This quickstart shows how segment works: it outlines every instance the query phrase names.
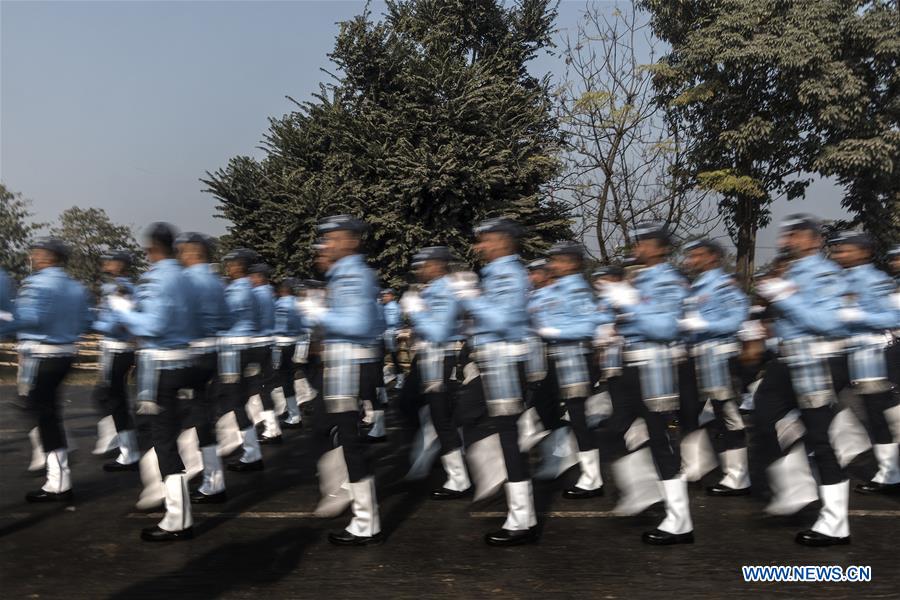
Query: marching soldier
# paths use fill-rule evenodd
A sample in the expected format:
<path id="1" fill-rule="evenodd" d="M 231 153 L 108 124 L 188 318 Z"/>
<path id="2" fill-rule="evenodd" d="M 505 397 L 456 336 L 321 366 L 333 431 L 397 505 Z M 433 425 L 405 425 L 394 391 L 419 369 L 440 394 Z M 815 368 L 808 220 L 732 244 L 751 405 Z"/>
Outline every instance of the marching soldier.
<path id="1" fill-rule="evenodd" d="M 859 484 L 854 488 L 860 494 L 900 492 L 900 455 L 886 416 L 899 405 L 888 375 L 887 347 L 891 331 L 900 327 L 900 310 L 895 305 L 892 296 L 896 290 L 896 285 L 892 278 L 872 265 L 872 240 L 865 233 L 845 232 L 830 240 L 831 258 L 843 268 L 847 284 L 849 305 L 843 307 L 839 315 L 851 334 L 846 341 L 849 380 L 862 399 L 866 410 L 868 428 L 878 466 L 878 470 L 871 481 Z"/>
<path id="2" fill-rule="evenodd" d="M 402 316 L 400 306 L 396 300 L 394 290 L 389 288 L 381 290 L 380 296 L 383 311 L 386 330 L 384 336 L 385 349 L 390 354 L 396 378 L 396 388 L 400 390 L 403 386 L 405 377 L 399 361 L 397 350 L 397 335 L 402 323 Z"/>
<path id="3" fill-rule="evenodd" d="M 91 322 L 86 289 L 67 275 L 63 268 L 69 257 L 69 250 L 63 242 L 54 238 L 42 238 L 31 245 L 31 261 L 32 275 L 26 278 L 18 293 L 11 315 L 0 321 L 0 337 L 15 332 L 18 339 L 18 385 L 20 394 L 26 396 L 28 406 L 35 414 L 42 447 L 46 455 L 46 480 L 41 488 L 26 495 L 27 502 L 69 501 L 72 497 L 67 445 L 59 403 L 59 387 L 71 368 L 77 350 L 75 343 Z"/>
<path id="4" fill-rule="evenodd" d="M 279 426 L 286 428 L 301 428 L 301 416 L 295 392 L 294 382 L 298 365 L 294 360 L 295 352 L 303 331 L 302 318 L 298 310 L 294 291 L 299 285 L 298 281 L 290 277 L 284 279 L 277 288 L 278 297 L 275 303 L 275 316 L 274 339 L 272 354 L 272 367 L 275 373 L 274 387 L 281 389 L 286 405 L 286 414 Z"/>
<path id="5" fill-rule="evenodd" d="M 209 263 L 212 248 L 210 239 L 201 233 L 187 232 L 178 236 L 176 243 L 179 261 L 184 268 L 183 273 L 190 287 L 189 294 L 192 300 L 195 330 L 195 335 L 190 344 L 195 358 L 194 368 L 193 401 L 191 405 L 191 424 L 196 430 L 202 459 L 203 471 L 202 484 L 189 496 L 193 504 L 221 503 L 227 500 L 222 461 L 218 454 L 214 425 L 216 413 L 218 360 L 218 333 L 227 329 L 231 323 L 223 284 Z"/>
<path id="6" fill-rule="evenodd" d="M 716 485 L 707 488 L 707 494 L 714 496 L 746 495 L 750 493 L 749 466 L 743 420 L 739 410 L 739 395 L 735 382 L 736 363 L 740 348 L 736 336 L 748 315 L 749 302 L 746 296 L 739 290 L 732 277 L 721 269 L 721 260 L 724 254 L 720 245 L 711 240 L 702 239 L 687 244 L 685 266 L 694 277 L 685 306 L 685 316 L 679 322 L 679 328 L 688 340 L 691 367 L 687 374 L 695 378 L 700 396 L 700 409 L 707 401 L 711 402 L 719 430 L 724 432 L 720 441 L 719 455 L 723 477 Z"/>
<path id="7" fill-rule="evenodd" d="M 259 444 L 278 444 L 282 442 L 282 434 L 279 423 L 274 411 L 274 403 L 271 396 L 271 390 L 277 382 L 272 360 L 272 344 L 275 325 L 275 300 L 269 280 L 270 270 L 269 266 L 263 263 L 256 263 L 249 268 L 250 279 L 257 302 L 260 325 L 259 337 L 257 344 L 257 359 L 260 366 L 259 384 L 259 393 L 263 409 L 261 414 L 264 426 L 263 433 L 259 437 Z"/>
<path id="8" fill-rule="evenodd" d="M 343 455 L 348 477 L 353 518 L 345 530 L 329 533 L 329 540 L 336 545 L 361 545 L 380 543 L 382 536 L 373 473 L 366 463 L 365 453 L 358 432 L 361 396 L 374 387 L 381 375 L 379 364 L 382 322 L 378 312 L 376 279 L 373 271 L 366 266 L 361 247 L 365 224 L 352 216 L 340 215 L 323 219 L 318 228 L 322 238 L 317 250 L 323 256 L 319 263 L 327 268 L 327 300 L 324 306 L 309 297 L 299 304 L 306 323 L 321 329 L 323 338 L 321 385 L 314 385 L 320 392 L 314 399 L 314 432 L 322 446 L 330 445 L 334 435 Z"/>
<path id="9" fill-rule="evenodd" d="M 480 289 L 470 277 L 455 277 L 452 282 L 455 295 L 474 322 L 469 342 L 474 359 L 481 377 L 486 408 L 486 427 L 498 435 L 504 459 L 507 477 L 505 488 L 508 508 L 507 517 L 500 530 L 488 533 L 484 539 L 489 545 L 508 546 L 537 541 L 537 522 L 527 460 L 519 449 L 517 420 L 525 409 L 524 344 L 529 324 L 527 307 L 528 277 L 517 255 L 517 246 L 521 231 L 516 223 L 504 218 L 495 218 L 483 222 L 475 228 L 476 239 L 475 250 L 485 264 L 481 271 Z"/>
<path id="10" fill-rule="evenodd" d="M 792 215 L 782 223 L 779 243 L 790 256 L 791 262 L 781 278 L 774 277 L 758 282 L 757 291 L 778 312 L 774 327 L 780 340 L 779 357 L 770 363 L 756 393 L 755 412 L 758 426 L 756 435 L 777 456 L 783 452 L 775 429 L 792 409 L 798 407 L 805 430 L 805 448 L 814 455 L 820 478 L 819 495 L 822 505 L 818 518 L 812 528 L 796 534 L 797 543 L 810 546 L 823 546 L 849 543 L 848 505 L 849 482 L 840 465 L 829 437 L 829 428 L 835 415 L 836 392 L 847 385 L 847 374 L 836 358 L 840 350 L 831 342 L 845 335 L 846 327 L 839 317 L 847 287 L 838 267 L 821 255 L 822 237 L 819 222 L 808 215 Z M 790 454 L 769 467 L 770 482 L 778 502 L 781 491 L 794 483 L 806 465 L 806 453 Z M 796 503 L 799 507 L 810 501 L 803 496 Z"/>
<path id="11" fill-rule="evenodd" d="M 596 325 L 596 305 L 593 292 L 581 273 L 583 264 L 583 248 L 574 242 L 557 242 L 549 251 L 549 266 L 555 282 L 546 288 L 544 309 L 539 312 L 538 333 L 547 345 L 548 369 L 545 390 L 557 412 L 561 401 L 564 405 L 577 441 L 581 475 L 575 485 L 563 492 L 563 498 L 584 499 L 602 495 L 603 482 L 600 470 L 599 451 L 588 428 L 585 410 L 585 403 L 597 378 L 592 357 L 591 343 Z"/>
<path id="12" fill-rule="evenodd" d="M 452 259 L 450 250 L 443 246 L 422 248 L 412 259 L 417 278 L 425 287 L 418 295 L 408 291 L 401 299 L 401 306 L 411 321 L 415 338 L 413 346 L 415 353 L 411 370 L 417 370 L 422 391 L 429 408 L 432 422 L 440 444 L 441 460 L 447 479 L 441 487 L 431 492 L 431 497 L 438 500 L 461 498 L 471 492 L 471 485 L 461 449 L 462 445 L 454 416 L 454 405 L 450 385 L 451 373 L 456 365 L 463 338 L 460 326 L 461 310 L 450 286 L 449 264 Z"/>
<path id="13" fill-rule="evenodd" d="M 134 367 L 135 346 L 132 337 L 121 327 L 113 327 L 110 332 L 107 321 L 110 310 L 105 301 L 110 294 L 132 298 L 134 291 L 134 282 L 126 275 L 133 262 L 133 257 L 128 251 L 115 251 L 101 257 L 104 282 L 101 287 L 101 300 L 95 310 L 96 318 L 91 328 L 103 335 L 100 342 L 101 357 L 100 362 L 101 373 L 100 380 L 94 391 L 94 399 L 105 415 L 98 423 L 97 442 L 93 451 L 95 455 L 104 454 L 119 447 L 120 455 L 115 462 L 104 464 L 104 471 L 134 470 L 138 464 L 124 458 L 138 453 L 134 436 L 134 423 L 127 398 L 126 388 L 127 376 Z"/>
<path id="14" fill-rule="evenodd" d="M 548 384 L 547 345 L 537 331 L 541 326 L 544 313 L 553 305 L 552 286 L 555 281 L 554 273 L 545 257 L 531 261 L 526 266 L 531 289 L 528 294 L 527 307 L 530 319 L 530 325 L 525 342 L 527 353 L 525 364 L 526 390 L 525 394 L 526 410 L 520 421 L 520 447 L 524 452 L 539 442 L 540 465 L 533 476 L 538 479 L 554 480 L 576 463 L 575 448 L 576 442 L 571 430 L 560 416 L 559 399 L 553 390 L 544 389 Z"/>
<path id="15" fill-rule="evenodd" d="M 231 318 L 230 328 L 220 333 L 218 342 L 219 388 L 226 411 L 233 411 L 241 433 L 243 450 L 239 460 L 228 463 L 227 468 L 232 471 L 243 472 L 260 471 L 264 469 L 260 444 L 255 427 L 247 414 L 246 405 L 250 388 L 259 388 L 260 366 L 259 360 L 260 314 L 259 304 L 248 275 L 250 265 L 255 256 L 251 251 L 241 248 L 231 252 L 223 258 L 227 276 L 231 281 L 225 290 L 225 298 Z"/>
<path id="16" fill-rule="evenodd" d="M 184 401 L 190 402 L 195 381 L 194 357 L 189 345 L 194 337 L 194 299 L 190 293 L 191 287 L 175 255 L 175 231 L 169 224 L 153 223 L 147 231 L 147 257 L 152 266 L 141 278 L 136 290 L 134 304 L 124 297 L 110 298 L 112 321 L 128 330 L 139 341 L 138 360 L 141 370 L 142 388 L 153 395 L 142 398 L 137 412 L 151 415 L 153 444 L 165 490 L 165 515 L 157 525 L 143 530 L 141 536 L 144 541 L 168 541 L 192 538 L 192 517 L 187 480 L 176 440 L 186 425 Z"/>
<path id="17" fill-rule="evenodd" d="M 109 472 L 137 470 L 140 457 L 136 431 L 127 396 L 127 377 L 135 363 L 135 347 L 132 337 L 125 329 L 111 321 L 107 298 L 113 294 L 130 298 L 133 293 L 133 285 L 126 275 L 132 261 L 132 255 L 125 251 L 117 251 L 104 256 L 102 268 L 107 280 L 101 287 L 102 299 L 92 329 L 103 334 L 100 344 L 100 380 L 94 389 L 94 399 L 105 415 L 98 424 L 98 442 L 94 453 L 101 454 L 118 445 L 119 455 L 115 460 L 104 465 L 104 470 Z"/>
<path id="18" fill-rule="evenodd" d="M 666 518 L 654 529 L 643 534 L 643 541 L 654 546 L 694 542 L 686 481 L 679 473 L 679 461 L 674 449 L 675 445 L 669 436 L 666 414 L 677 411 L 679 407 L 677 372 L 672 345 L 678 338 L 678 321 L 682 314 L 682 304 L 687 292 L 685 283 L 680 275 L 667 261 L 671 246 L 669 233 L 664 225 L 653 223 L 639 223 L 634 234 L 633 257 L 644 267 L 633 280 L 633 289 L 624 284 L 604 286 L 604 295 L 610 306 L 616 313 L 617 329 L 625 340 L 621 393 L 625 399 L 625 408 L 634 418 L 641 417 L 645 423 L 651 452 L 661 480 L 666 508 Z"/>

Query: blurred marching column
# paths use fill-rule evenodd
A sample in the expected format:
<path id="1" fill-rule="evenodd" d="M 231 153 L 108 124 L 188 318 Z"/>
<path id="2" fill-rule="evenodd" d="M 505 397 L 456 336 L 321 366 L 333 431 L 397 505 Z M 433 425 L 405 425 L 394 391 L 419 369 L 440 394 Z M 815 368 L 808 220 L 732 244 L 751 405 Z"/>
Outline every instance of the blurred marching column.
<path id="1" fill-rule="evenodd" d="M 15 332 L 18 342 L 18 363 L 17 384 L 19 395 L 25 396 L 27 405 L 36 417 L 40 449 L 44 455 L 44 461 L 32 459 L 32 465 L 36 467 L 43 461 L 47 478 L 41 488 L 26 494 L 26 502 L 68 502 L 72 497 L 70 468 L 68 462 L 69 448 L 60 410 L 59 387 L 72 366 L 77 351 L 75 343 L 90 324 L 86 290 L 66 274 L 64 268 L 69 256 L 69 248 L 58 239 L 42 237 L 31 244 L 30 257 L 32 272 L 25 280 L 17 296 L 11 312 L 3 311 L 4 317 L 0 322 L 0 338 Z M 32 447 L 38 445 L 33 438 Z"/>
<path id="2" fill-rule="evenodd" d="M 689 396 L 694 394 L 700 400 L 689 415 L 684 409 L 690 405 L 683 393 L 681 417 L 686 422 L 695 419 L 696 408 L 712 406 L 711 418 L 722 435 L 717 438 L 719 461 L 723 477 L 717 484 L 706 488 L 710 496 L 734 496 L 750 494 L 749 464 L 744 426 L 738 403 L 740 397 L 736 381 L 740 346 L 737 336 L 749 314 L 749 301 L 731 276 L 725 273 L 721 266 L 724 250 L 717 242 L 702 238 L 685 246 L 685 268 L 694 276 L 688 296 L 685 300 L 683 318 L 677 323 L 688 346 L 688 356 L 680 372 L 680 389 L 690 388 Z M 687 435 L 682 443 L 682 469 L 689 482 L 698 480 L 708 471 L 703 457 L 710 457 L 712 467 L 717 465 L 706 431 L 703 426 L 705 410 L 690 425 L 698 428 Z M 692 444 L 687 439 L 696 436 L 693 460 L 684 461 L 691 454 L 683 451 Z"/>
<path id="3" fill-rule="evenodd" d="M 362 248 L 362 237 L 366 228 L 364 223 L 348 215 L 338 215 L 320 221 L 318 228 L 321 239 L 317 246 L 317 263 L 325 273 L 327 284 L 326 296 L 309 296 L 298 302 L 305 326 L 321 330 L 323 338 L 321 366 L 315 376 L 320 393 L 313 399 L 313 434 L 321 456 L 340 448 L 346 469 L 352 519 L 345 529 L 328 534 L 332 544 L 357 546 L 380 543 L 382 538 L 373 471 L 367 463 L 359 432 L 359 413 L 363 399 L 373 400 L 381 372 L 379 363 L 383 325 L 377 304 L 376 275 L 366 266 Z M 342 476 L 320 464 L 320 482 L 324 501 L 328 498 L 325 494 L 337 496 L 340 485 L 333 485 Z"/>
<path id="4" fill-rule="evenodd" d="M 485 541 L 490 545 L 509 546 L 537 541 L 537 521 L 526 456 L 521 453 L 519 443 L 518 419 L 525 410 L 525 363 L 527 355 L 526 341 L 528 330 L 527 294 L 528 286 L 527 275 L 516 254 L 521 231 L 516 224 L 506 219 L 498 218 L 483 222 L 475 228 L 477 239 L 474 249 L 485 264 L 481 272 L 481 290 L 473 273 L 454 273 L 448 282 L 455 298 L 472 319 L 472 326 L 464 352 L 471 355 L 480 374 L 484 398 L 483 413 L 477 420 L 477 426 L 488 434 L 498 436 L 504 459 L 506 475 L 507 517 L 500 530 L 485 535 Z"/>
<path id="5" fill-rule="evenodd" d="M 900 451 L 892 433 L 888 418 L 892 410 L 897 410 L 900 400 L 889 378 L 889 346 L 893 340 L 892 331 L 900 328 L 900 310 L 895 303 L 896 283 L 889 275 L 877 269 L 872 263 L 873 242 L 867 234 L 855 232 L 842 232 L 830 240 L 830 256 L 843 268 L 849 294 L 839 315 L 849 335 L 846 341 L 849 380 L 854 390 L 862 399 L 866 410 L 868 430 L 878 468 L 871 480 L 857 485 L 856 492 L 865 494 L 900 493 Z"/>
<path id="6" fill-rule="evenodd" d="M 819 221 L 805 215 L 792 215 L 781 224 L 779 244 L 789 258 L 787 269 L 781 277 L 770 277 L 757 283 L 756 291 L 778 311 L 775 328 L 780 341 L 779 356 L 767 366 L 765 376 L 756 393 L 756 437 L 773 449 L 776 457 L 790 445 L 781 441 L 775 433 L 787 415 L 796 409 L 805 430 L 804 443 L 817 464 L 820 483 L 818 493 L 822 506 L 817 521 L 812 527 L 797 534 L 796 543 L 810 546 L 823 546 L 849 543 L 848 502 L 849 482 L 836 455 L 829 433 L 836 411 L 836 392 L 848 385 L 847 363 L 834 339 L 843 335 L 846 329 L 839 315 L 847 287 L 839 268 L 821 255 L 822 239 Z M 796 478 L 779 481 L 779 477 L 802 465 L 799 456 L 788 461 L 789 456 L 773 463 L 773 467 L 787 467 L 769 471 L 770 483 L 777 500 L 784 481 L 795 482 Z M 797 489 L 785 504 L 792 507 L 806 500 Z"/>
<path id="7" fill-rule="evenodd" d="M 642 538 L 645 543 L 657 545 L 694 543 L 693 528 L 687 493 L 687 482 L 680 473 L 680 463 L 667 427 L 667 413 L 678 411 L 679 403 L 676 359 L 678 353 L 674 344 L 678 339 L 678 322 L 681 317 L 686 288 L 680 275 L 667 262 L 671 240 L 664 225 L 653 223 L 640 223 L 632 236 L 635 241 L 632 251 L 635 260 L 643 266 L 631 283 L 619 282 L 604 284 L 602 294 L 610 309 L 615 312 L 616 329 L 625 340 L 620 391 L 631 415 L 640 416 L 644 422 L 653 459 L 661 479 L 667 517 L 654 529 L 644 533 Z"/>

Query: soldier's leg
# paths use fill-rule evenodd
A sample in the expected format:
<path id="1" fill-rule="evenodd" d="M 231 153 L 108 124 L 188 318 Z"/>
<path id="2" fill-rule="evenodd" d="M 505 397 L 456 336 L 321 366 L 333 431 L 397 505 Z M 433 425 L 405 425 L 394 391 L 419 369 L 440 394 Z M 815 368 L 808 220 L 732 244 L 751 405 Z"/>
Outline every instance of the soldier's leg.
<path id="1" fill-rule="evenodd" d="M 113 355 L 111 368 L 109 376 L 108 401 L 108 409 L 114 421 L 118 436 L 119 455 L 115 461 L 104 465 L 104 469 L 108 471 L 136 470 L 140 457 L 137 432 L 128 399 L 127 386 L 127 377 L 134 364 L 134 353 L 124 352 Z"/>
<path id="2" fill-rule="evenodd" d="M 36 372 L 27 399 L 28 405 L 35 413 L 42 446 L 46 455 L 46 480 L 41 489 L 26 494 L 26 500 L 30 502 L 65 501 L 71 497 L 71 482 L 67 446 L 59 405 L 59 387 L 72 366 L 72 357 L 37 358 Z"/>
<path id="3" fill-rule="evenodd" d="M 255 427 L 247 413 L 246 404 L 250 390 L 258 390 L 259 374 L 259 365 L 256 361 L 258 356 L 254 349 L 240 351 L 240 376 L 238 382 L 223 385 L 224 392 L 229 396 L 238 426 L 241 431 L 243 452 L 239 460 L 228 464 L 228 469 L 236 472 L 253 471 L 258 471 L 264 468 L 260 446 Z"/>
<path id="4" fill-rule="evenodd" d="M 192 387 L 193 368 L 185 369 L 163 369 L 159 371 L 156 403 L 158 412 L 152 418 L 151 432 L 154 447 L 165 490 L 165 513 L 163 518 L 155 527 L 147 528 L 142 531 L 142 538 L 146 541 L 164 541 L 188 539 L 192 536 L 192 515 L 186 475 L 182 472 L 184 468 L 178 449 L 177 440 L 183 428 L 183 403 L 189 401 L 183 391 Z"/>
<path id="5" fill-rule="evenodd" d="M 868 419 L 868 429 L 878 469 L 871 481 L 856 485 L 856 491 L 860 493 L 894 493 L 900 491 L 900 452 L 889 422 L 888 418 L 897 419 L 900 412 L 896 391 L 891 390 L 873 394 L 866 394 L 862 396 Z"/>

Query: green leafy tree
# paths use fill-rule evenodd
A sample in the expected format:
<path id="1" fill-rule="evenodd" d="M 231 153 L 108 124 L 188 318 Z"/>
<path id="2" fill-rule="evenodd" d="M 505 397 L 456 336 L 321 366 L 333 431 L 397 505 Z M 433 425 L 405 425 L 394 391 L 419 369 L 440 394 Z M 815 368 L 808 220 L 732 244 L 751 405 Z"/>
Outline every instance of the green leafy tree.
<path id="1" fill-rule="evenodd" d="M 102 280 L 101 257 L 110 250 L 129 250 L 135 259 L 133 270 L 138 273 L 146 266 L 141 248 L 135 238 L 131 227 L 113 223 L 103 209 L 72 207 L 62 212 L 56 225 L 51 228 L 50 233 L 64 241 L 69 245 L 71 253 L 67 268 L 71 275 L 85 284 L 96 293 Z"/>
<path id="2" fill-rule="evenodd" d="M 28 274 L 28 247 L 36 232 L 43 228 L 46 224 L 29 222 L 32 215 L 29 209 L 30 203 L 19 194 L 11 191 L 4 185 L 0 183 L 0 267 L 18 279 Z"/>
<path id="3" fill-rule="evenodd" d="M 546 187 L 557 175 L 560 142 L 547 78 L 536 79 L 525 68 L 536 52 L 550 44 L 555 10 L 548 0 L 524 0 L 511 8 L 498 1 L 389 1 L 383 21 L 373 21 L 368 12 L 342 24 L 330 57 L 341 75 L 288 115 L 272 119 L 263 143 L 264 159 L 236 157 L 203 180 L 219 201 L 219 215 L 231 221 L 227 243 L 255 248 L 281 273 L 311 273 L 311 247 L 318 218 L 341 212 L 356 214 L 372 226 L 367 242 L 371 259 L 391 286 L 404 284 L 411 254 L 424 245 L 447 244 L 468 261 L 473 224 L 488 216 L 511 216 L 528 228 L 524 254 L 538 252 L 554 240 L 572 235 L 567 207 L 547 198 Z"/>
<path id="4" fill-rule="evenodd" d="M 681 2 L 645 0 L 639 3 L 650 12 L 655 33 L 671 45 L 670 52 L 654 66 L 654 83 L 659 97 L 673 117 L 686 125 L 695 143 L 689 154 L 696 185 L 720 193 L 727 226 L 736 244 L 738 273 L 746 283 L 753 269 L 756 231 L 770 221 L 769 205 L 777 198 L 793 199 L 803 196 L 814 173 L 835 177 L 847 190 L 843 205 L 884 244 L 897 235 L 900 162 L 898 124 L 898 60 L 900 45 L 897 3 L 880 1 L 820 0 L 785 2 L 774 0 L 688 0 Z"/>

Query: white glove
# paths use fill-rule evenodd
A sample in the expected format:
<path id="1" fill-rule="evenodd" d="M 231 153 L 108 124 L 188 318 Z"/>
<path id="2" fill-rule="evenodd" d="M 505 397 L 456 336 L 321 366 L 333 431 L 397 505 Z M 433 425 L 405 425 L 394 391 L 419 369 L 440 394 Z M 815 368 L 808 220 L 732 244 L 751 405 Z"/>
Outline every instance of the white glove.
<path id="1" fill-rule="evenodd" d="M 425 309 L 425 303 L 416 291 L 406 291 L 400 299 L 400 306 L 403 313 L 408 315 L 420 312 Z"/>
<path id="2" fill-rule="evenodd" d="M 156 402 L 143 400 L 137 403 L 136 413 L 140 415 L 157 415 L 161 414 L 162 410 L 160 406 Z"/>
<path id="3" fill-rule="evenodd" d="M 608 343 L 616 335 L 614 323 L 609 323 L 600 325 L 595 328 L 593 342 L 595 346 L 602 346 Z"/>
<path id="4" fill-rule="evenodd" d="M 679 330 L 690 333 L 695 333 L 707 331 L 709 327 L 709 323 L 698 314 L 691 314 L 678 321 Z"/>
<path id="5" fill-rule="evenodd" d="M 133 311 L 134 303 L 130 300 L 117 294 L 111 294 L 107 299 L 110 309 L 116 312 L 120 312 L 125 313 Z"/>
<path id="6" fill-rule="evenodd" d="M 777 302 L 785 300 L 794 294 L 797 290 L 795 285 L 791 282 L 778 278 L 769 278 L 761 281 L 757 284 L 756 289 L 760 296 L 772 302 Z"/>
<path id="7" fill-rule="evenodd" d="M 551 327 L 542 327 L 537 330 L 538 335 L 542 338 L 547 339 L 557 339 L 561 333 L 559 329 Z"/>
<path id="8" fill-rule="evenodd" d="M 857 323 L 863 321 L 865 317 L 864 312 L 857 307 L 846 307 L 838 310 L 838 316 L 841 321 L 845 323 Z"/>
<path id="9" fill-rule="evenodd" d="M 475 273 L 469 272 L 457 272 L 449 275 L 449 283 L 455 297 L 459 300 L 464 300 L 478 297 L 480 293 L 478 287 L 478 277 Z"/>
<path id="10" fill-rule="evenodd" d="M 13 314 L 9 312 L 1 311 L 0 312 L 0 321 L 4 321 L 8 322 L 13 320 Z"/>
<path id="11" fill-rule="evenodd" d="M 738 331 L 737 335 L 738 339 L 744 342 L 766 339 L 766 330 L 762 323 L 758 320 L 749 320 L 744 322 L 743 327 Z"/>
<path id="12" fill-rule="evenodd" d="M 297 301 L 297 307 L 305 319 L 313 323 L 318 323 L 321 319 L 322 315 L 326 312 L 326 307 L 315 299 L 311 297 L 307 297 Z"/>
<path id="13" fill-rule="evenodd" d="M 640 297 L 638 291 L 627 282 L 611 282 L 604 285 L 603 295 L 614 308 L 619 309 L 636 305 L 640 302 Z"/>

